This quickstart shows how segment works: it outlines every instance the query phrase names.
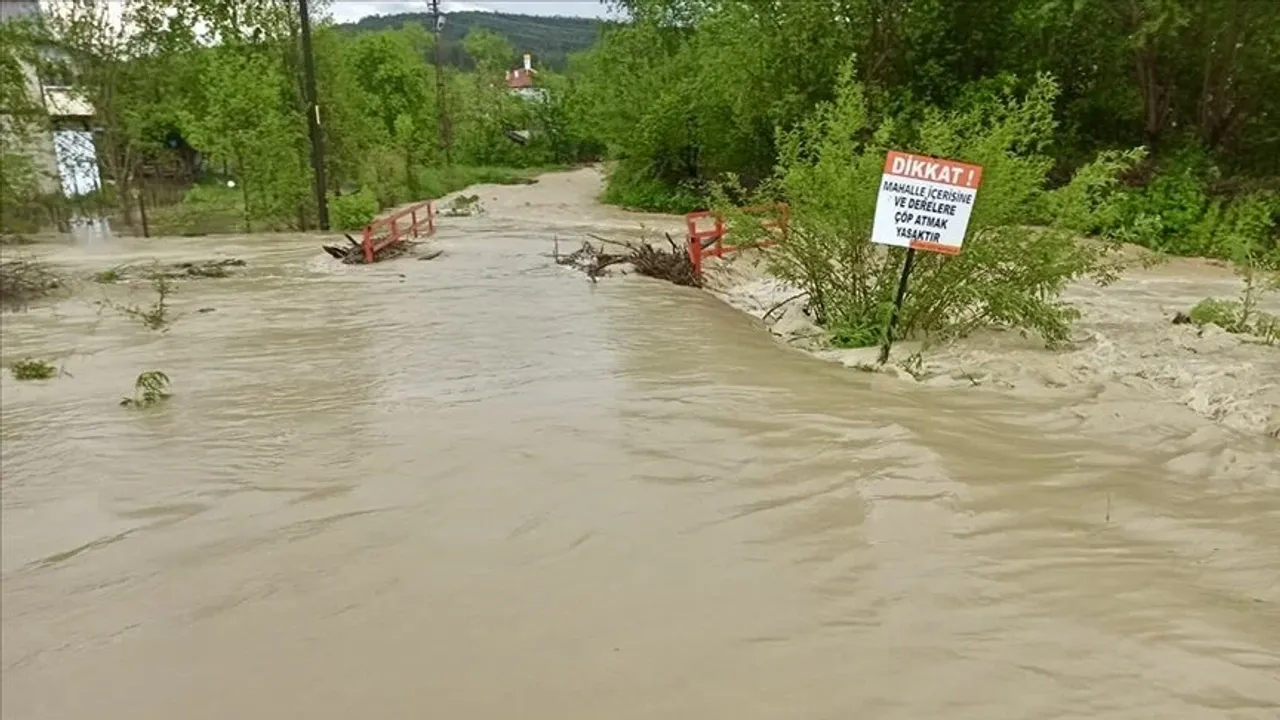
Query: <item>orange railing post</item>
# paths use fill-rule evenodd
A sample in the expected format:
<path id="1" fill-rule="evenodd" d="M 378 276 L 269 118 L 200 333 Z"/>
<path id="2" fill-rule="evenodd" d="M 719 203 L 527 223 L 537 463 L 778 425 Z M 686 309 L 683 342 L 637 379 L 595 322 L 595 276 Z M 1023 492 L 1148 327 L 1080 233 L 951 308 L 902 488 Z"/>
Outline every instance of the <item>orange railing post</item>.
<path id="1" fill-rule="evenodd" d="M 708 248 L 718 258 L 742 250 L 743 246 L 726 247 L 724 242 L 729 230 L 722 214 L 710 211 L 699 211 L 686 214 L 687 235 L 690 260 L 696 273 L 700 273 L 702 268 L 702 260 Z M 769 247 L 788 240 L 791 220 L 790 207 L 788 203 L 777 203 L 769 205 L 751 206 L 740 209 L 749 213 L 776 212 L 776 219 L 765 217 L 760 220 L 761 226 L 768 230 L 777 230 L 781 238 L 777 241 L 765 241 L 754 243 L 752 247 Z M 698 221 L 704 218 L 711 218 L 715 221 L 712 229 L 702 230 L 698 229 Z"/>
<path id="2" fill-rule="evenodd" d="M 411 211 L 411 218 L 412 222 L 411 229 L 412 236 L 415 238 L 419 237 L 417 210 L 416 205 Z"/>
<path id="3" fill-rule="evenodd" d="M 374 251 L 372 244 L 372 225 L 367 225 L 363 230 L 362 244 L 365 262 L 367 264 L 373 262 Z"/>
<path id="4" fill-rule="evenodd" d="M 702 251 L 701 240 L 696 237 L 689 237 L 688 242 L 688 252 L 695 276 L 700 276 L 702 271 Z"/>

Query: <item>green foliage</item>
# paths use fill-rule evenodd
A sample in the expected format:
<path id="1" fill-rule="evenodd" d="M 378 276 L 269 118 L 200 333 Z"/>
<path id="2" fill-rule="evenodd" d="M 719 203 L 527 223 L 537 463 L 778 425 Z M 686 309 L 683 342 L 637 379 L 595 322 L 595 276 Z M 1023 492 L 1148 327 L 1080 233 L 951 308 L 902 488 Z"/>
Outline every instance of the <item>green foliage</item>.
<path id="1" fill-rule="evenodd" d="M 188 236 L 203 235 L 243 228 L 245 215 L 244 194 L 238 187 L 228 187 L 225 183 L 216 182 L 196 185 L 187 190 L 178 204 L 156 207 L 149 209 L 149 222 L 153 235 L 177 235 Z"/>
<path id="2" fill-rule="evenodd" d="M 1044 189 L 1052 161 L 1042 153 L 1053 133 L 1055 83 L 1043 76 L 1022 95 L 995 95 L 957 111 L 926 110 L 913 150 L 921 154 L 962 159 L 984 167 L 983 185 L 972 213 L 964 253 L 954 257 L 919 253 L 898 327 L 898 337 L 960 335 L 980 326 L 999 325 L 1036 333 L 1049 343 L 1066 341 L 1076 311 L 1057 298 L 1068 282 L 1086 274 L 1108 278 L 1107 248 L 1078 242 L 1071 230 L 1027 227 L 1023 224 L 1050 200 Z M 810 119 L 795 130 L 781 132 L 779 172 L 760 191 L 758 200 L 785 199 L 792 207 L 791 239 L 771 254 L 775 274 L 807 291 L 810 309 L 839 345 L 868 346 L 880 342 L 896 288 L 903 255 L 868 243 L 886 150 L 896 145 L 894 122 L 873 123 L 863 87 L 856 80 L 852 65 L 845 66 L 834 102 L 821 104 Z M 1083 223 L 1098 209 L 1086 188 L 1106 186 L 1135 154 L 1109 157 L 1089 167 L 1068 189 L 1053 196 L 1052 202 Z"/>
<path id="3" fill-rule="evenodd" d="M 604 202 L 632 209 L 681 214 L 696 210 L 704 204 L 698 193 L 685 186 L 670 186 L 655 178 L 644 168 L 636 169 L 633 164 L 625 161 L 617 164 L 610 171 L 607 185 L 601 198 Z"/>
<path id="4" fill-rule="evenodd" d="M 1206 298 L 1193 307 L 1189 314 L 1191 322 L 1198 326 L 1213 324 L 1230 331 L 1237 331 L 1239 327 L 1240 304 L 1234 301 L 1211 298 Z"/>
<path id="5" fill-rule="evenodd" d="M 59 371 L 58 366 L 43 360 L 28 358 L 12 362 L 9 369 L 15 380 L 23 381 L 36 380 L 46 380 L 55 377 Z"/>
<path id="6" fill-rule="evenodd" d="M 280 85 L 263 79 L 281 78 L 283 71 L 278 55 L 254 52 L 238 52 L 226 47 L 216 49 L 217 55 L 208 58 L 204 79 L 205 105 L 198 111 L 184 110 L 183 123 L 189 141 L 195 146 L 234 162 L 236 182 L 242 198 L 245 231 L 252 230 L 254 221 L 286 217 L 306 201 L 309 192 L 307 167 L 298 161 L 298 150 L 304 146 L 304 126 L 294 112 L 287 112 L 279 99 Z"/>
<path id="7" fill-rule="evenodd" d="M 1231 333 L 1256 336 L 1264 343 L 1270 345 L 1280 343 L 1280 317 L 1250 307 L 1247 292 L 1243 294 L 1244 300 L 1225 300 L 1214 298 L 1206 298 L 1193 307 L 1189 315 L 1192 323 L 1198 326 L 1215 325 Z"/>
<path id="8" fill-rule="evenodd" d="M 362 188 L 359 192 L 338 197 L 331 198 L 329 202 L 330 220 L 332 227 L 337 230 L 355 230 L 363 227 L 373 220 L 380 209 L 378 199 L 369 188 Z"/>
<path id="9" fill-rule="evenodd" d="M 37 145 L 47 122 L 45 110 L 36 93 L 31 92 L 31 84 L 35 81 L 34 70 L 38 59 L 36 49 L 39 37 L 38 28 L 26 23 L 12 21 L 0 23 L 0 233 L 37 231 L 44 218 L 39 183 L 41 176 L 32 152 Z"/>
<path id="10" fill-rule="evenodd" d="M 171 383 L 169 378 L 163 371 L 149 371 L 141 373 L 136 379 L 133 396 L 124 397 L 119 404 L 128 407 L 147 408 L 168 400 L 171 396 L 169 390 Z"/>
<path id="11" fill-rule="evenodd" d="M 120 225 L 140 226 L 134 191 L 158 184 L 166 193 L 149 193 L 148 218 L 152 234 L 200 234 L 238 230 L 308 229 L 317 223 L 305 102 L 302 90 L 296 6 L 276 0 L 235 4 L 226 0 L 76 0 L 49 8 L 50 42 L 64 52 L 44 70 L 65 76 L 81 97 L 93 104 L 104 190 L 94 201 L 114 206 Z M 317 82 L 326 149 L 327 191 L 334 197 L 372 190 L 380 209 L 424 198 L 430 189 L 422 185 L 444 172 L 446 143 L 454 166 L 540 167 L 572 161 L 585 143 L 568 133 L 564 88 L 545 103 L 527 102 L 508 93 L 502 76 L 518 59 L 509 38 L 482 30 L 466 41 L 478 63 L 470 74 L 450 73 L 439 79 L 430 62 L 436 38 L 414 22 L 379 32 L 345 33 L 320 23 L 313 34 Z M 23 190 L 34 224 L 45 222 L 43 209 Z M 169 190 L 175 178 L 194 180 L 180 200 Z M 528 130 L 533 140 L 520 145 L 508 137 L 511 130 Z M 8 163 L 2 180 L 12 187 L 19 161 Z M 120 13 L 133 30 L 126 34 L 107 19 Z M 551 73 L 542 73 L 538 83 L 564 84 Z M 442 124 L 453 128 L 450 143 L 440 136 Z M 436 88 L 443 83 L 445 104 L 440 108 Z M 6 224 L 21 214 L 6 211 Z"/>
<path id="12" fill-rule="evenodd" d="M 1188 155 L 1211 159 L 1224 179 L 1245 176 L 1275 180 L 1280 152 L 1280 93 L 1280 3 L 1230 0 L 1135 0 L 1128 2 L 1037 0 L 842 2 L 837 9 L 819 3 L 763 3 L 756 0 L 626 0 L 621 3 L 636 22 L 608 29 L 596 47 L 571 63 L 577 83 L 577 122 L 605 144 L 612 159 L 628 163 L 634 172 L 614 176 L 610 184 L 639 185 L 637 173 L 665 186 L 702 188 L 726 172 L 736 173 L 749 188 L 769 175 L 777 155 L 778 130 L 792 131 L 817 103 L 831 99 L 843 63 L 854 56 L 854 77 L 862 86 L 872 127 L 895 118 L 897 143 L 912 146 L 927 107 L 960 109 L 1014 88 L 1023 93 L 1044 72 L 1061 82 L 1054 147 L 1045 154 L 1053 159 L 1052 185 L 1060 185 L 1101 152 L 1146 146 L 1151 157 L 1143 193 L 1094 186 L 1088 195 L 1114 195 L 1113 217 L 1100 217 L 1101 229 L 1168 251 L 1195 251 L 1190 233 L 1217 192 L 1215 179 L 1204 177 Z M 1053 218 L 1049 198 L 1036 219 L 1079 230 L 1080 218 Z"/>
<path id="13" fill-rule="evenodd" d="M 1104 151 L 1093 161 L 1081 167 L 1069 183 L 1045 194 L 1044 219 L 1051 226 L 1084 234 L 1091 234 L 1122 227 L 1121 215 L 1123 204 L 1127 197 L 1123 192 L 1119 177 L 1143 161 L 1146 154 L 1145 149 L 1139 148 L 1125 152 Z"/>

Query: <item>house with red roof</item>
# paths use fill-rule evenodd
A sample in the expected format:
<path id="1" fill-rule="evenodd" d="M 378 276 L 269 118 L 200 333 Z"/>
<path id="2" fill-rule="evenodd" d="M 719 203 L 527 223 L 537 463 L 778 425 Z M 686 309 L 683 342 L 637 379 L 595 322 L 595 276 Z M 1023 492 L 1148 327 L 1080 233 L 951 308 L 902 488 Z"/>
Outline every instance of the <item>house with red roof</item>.
<path id="1" fill-rule="evenodd" d="M 546 90 L 535 85 L 537 70 L 532 67 L 532 55 L 526 51 L 523 56 L 523 66 L 510 70 L 506 74 L 506 82 L 509 92 L 529 100 L 546 101 Z"/>

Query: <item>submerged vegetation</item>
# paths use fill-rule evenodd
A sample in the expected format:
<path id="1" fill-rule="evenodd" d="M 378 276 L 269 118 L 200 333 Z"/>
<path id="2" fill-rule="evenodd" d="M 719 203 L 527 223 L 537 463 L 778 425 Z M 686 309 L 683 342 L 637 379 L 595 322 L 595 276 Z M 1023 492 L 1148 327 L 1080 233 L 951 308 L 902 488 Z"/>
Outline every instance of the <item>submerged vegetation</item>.
<path id="1" fill-rule="evenodd" d="M 27 257 L 20 257 L 0 261 L 0 308 L 7 310 L 24 309 L 32 302 L 54 295 L 66 287 L 66 280 L 43 261 Z"/>
<path id="2" fill-rule="evenodd" d="M 141 408 L 151 407 L 167 400 L 171 397 L 170 388 L 171 383 L 169 377 L 163 371 L 148 371 L 142 373 L 136 378 L 133 395 L 124 397 L 119 404 L 123 406 Z"/>
<path id="3" fill-rule="evenodd" d="M 9 368 L 13 378 L 20 381 L 41 380 L 51 379 L 60 372 L 57 366 L 44 360 L 25 358 L 12 363 Z"/>
<path id="4" fill-rule="evenodd" d="M 146 276 L 155 298 L 146 306 L 131 304 L 126 305 L 106 299 L 99 302 L 100 307 L 110 309 L 126 317 L 136 320 L 149 330 L 161 332 L 167 331 L 176 319 L 168 299 L 177 291 L 177 284 L 172 274 L 157 263 L 153 263 L 146 271 Z M 107 271 L 113 273 L 118 277 L 119 270 Z"/>

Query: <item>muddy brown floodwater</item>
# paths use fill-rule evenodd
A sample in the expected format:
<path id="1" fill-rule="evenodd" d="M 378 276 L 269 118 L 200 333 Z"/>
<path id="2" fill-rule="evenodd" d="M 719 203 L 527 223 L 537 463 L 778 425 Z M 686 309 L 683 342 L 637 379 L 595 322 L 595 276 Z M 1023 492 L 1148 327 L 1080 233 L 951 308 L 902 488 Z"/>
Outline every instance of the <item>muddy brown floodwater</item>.
<path id="1" fill-rule="evenodd" d="M 525 187 L 479 189 L 487 215 L 441 219 L 440 260 L 345 268 L 323 256 L 314 236 L 119 240 L 52 251 L 53 260 L 88 271 L 132 259 L 237 255 L 250 261 L 247 277 L 185 282 L 175 300 L 184 316 L 163 337 L 89 305 L 95 293 L 3 319 L 3 357 L 59 356 L 70 376 L 42 383 L 3 382 L 3 715 L 6 719 L 491 718 L 1137 719 L 1280 718 L 1280 459 L 1274 439 L 1242 433 L 1157 402 L 1123 417 L 1106 392 L 1068 398 L 935 388 L 852 371 L 785 348 L 749 318 L 706 294 L 629 276 L 593 284 L 547 259 L 553 240 L 675 221 L 626 215 L 593 204 L 598 176 L 581 170 Z M 176 393 L 167 406 L 144 412 L 116 406 L 141 370 L 166 370 Z"/>

